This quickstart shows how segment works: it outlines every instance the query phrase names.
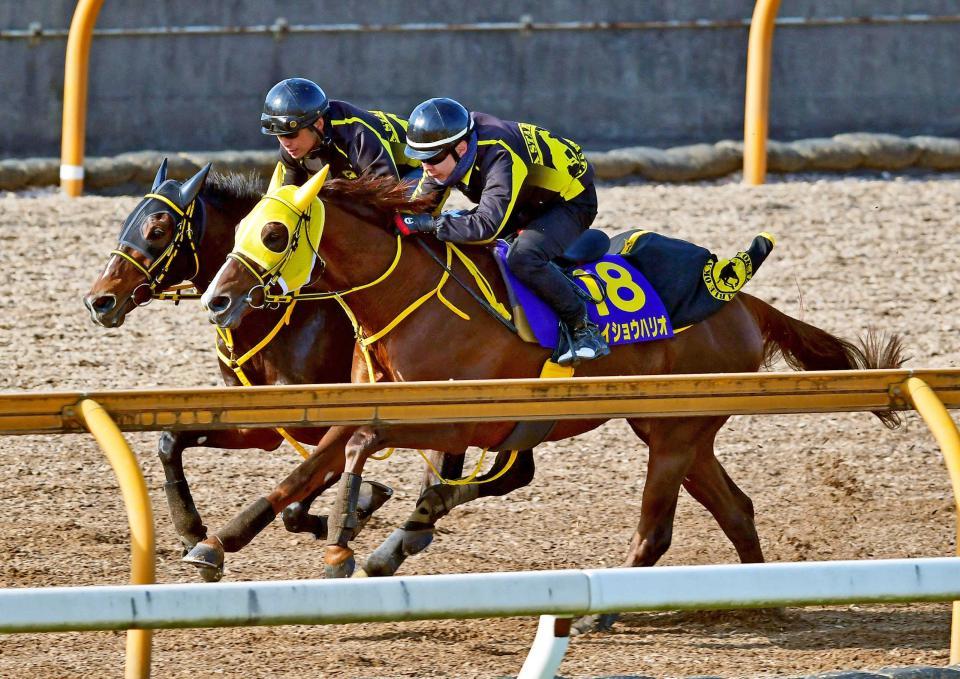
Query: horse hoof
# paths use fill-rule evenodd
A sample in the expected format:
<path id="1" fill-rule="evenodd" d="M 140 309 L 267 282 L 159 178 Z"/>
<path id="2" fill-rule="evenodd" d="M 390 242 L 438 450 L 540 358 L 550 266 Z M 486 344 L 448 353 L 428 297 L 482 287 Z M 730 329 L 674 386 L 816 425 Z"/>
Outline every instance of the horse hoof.
<path id="1" fill-rule="evenodd" d="M 209 544 L 208 542 L 199 542 L 181 560 L 197 567 L 203 580 L 210 582 L 216 582 L 223 578 L 224 552 L 221 546 Z"/>
<path id="2" fill-rule="evenodd" d="M 391 534 L 368 558 L 362 568 L 366 575 L 372 577 L 382 577 L 394 575 L 406 557 L 403 548 L 403 539 L 405 532 L 401 529 L 396 529 Z"/>
<path id="3" fill-rule="evenodd" d="M 394 491 L 389 487 L 383 484 L 372 481 L 363 481 L 361 484 L 357 507 L 358 523 L 354 536 L 360 532 L 372 515 L 392 497 Z"/>
<path id="4" fill-rule="evenodd" d="M 356 565 L 355 558 L 351 556 L 345 560 L 337 564 L 325 564 L 324 569 L 325 577 L 328 579 L 347 578 L 351 577 L 354 572 Z"/>
<path id="5" fill-rule="evenodd" d="M 327 546 L 324 558 L 324 569 L 326 578 L 349 578 L 353 573 L 356 566 L 353 550 L 337 546 Z"/>
<path id="6" fill-rule="evenodd" d="M 197 544 L 206 539 L 206 534 L 197 536 L 183 535 L 178 536 L 180 541 L 181 551 L 181 558 L 185 557 Z"/>
<path id="7" fill-rule="evenodd" d="M 198 571 L 203 581 L 210 583 L 215 583 L 220 581 L 224 574 L 223 570 L 219 568 L 202 567 L 198 567 Z"/>
<path id="8" fill-rule="evenodd" d="M 355 570 L 351 577 L 352 578 L 366 578 L 370 576 L 366 571 L 364 567 L 360 567 L 359 569 Z"/>
<path id="9" fill-rule="evenodd" d="M 316 516 L 308 513 L 308 508 L 301 503 L 293 503 L 283 510 L 282 518 L 285 529 L 289 532 L 296 533 L 309 533 L 318 539 L 326 539 L 328 528 L 328 520 L 326 516 Z"/>
<path id="10" fill-rule="evenodd" d="M 606 614 L 596 614 L 581 617 L 572 624 L 570 634 L 572 636 L 577 636 L 597 632 L 610 631 L 614 623 L 619 617 L 619 613 L 610 613 Z"/>

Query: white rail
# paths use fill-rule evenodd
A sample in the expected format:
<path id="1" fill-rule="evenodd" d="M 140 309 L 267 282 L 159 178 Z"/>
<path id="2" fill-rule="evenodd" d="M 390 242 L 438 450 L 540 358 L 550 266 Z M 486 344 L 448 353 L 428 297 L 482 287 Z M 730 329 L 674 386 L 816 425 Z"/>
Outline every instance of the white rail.
<path id="1" fill-rule="evenodd" d="M 313 580 L 201 584 L 102 586 L 10 589 L 0 590 L 0 633 L 300 624 L 317 624 L 550 614 L 563 617 L 589 613 L 654 610 L 713 609 L 895 602 L 960 600 L 960 557 L 869 561 L 846 561 L 559 571 L 420 576 L 351 580 Z M 521 677 L 554 676 L 566 642 L 552 618 L 542 622 L 535 647 L 538 660 L 530 658 Z"/>

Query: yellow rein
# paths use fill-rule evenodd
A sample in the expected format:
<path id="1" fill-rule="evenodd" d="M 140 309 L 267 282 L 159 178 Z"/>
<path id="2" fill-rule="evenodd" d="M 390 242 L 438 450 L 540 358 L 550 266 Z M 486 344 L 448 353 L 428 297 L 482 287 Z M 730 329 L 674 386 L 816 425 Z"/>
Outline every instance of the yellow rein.
<path id="1" fill-rule="evenodd" d="M 465 320 L 470 320 L 470 316 L 464 312 L 443 296 L 442 289 L 449 278 L 448 272 L 444 270 L 436 287 L 420 297 L 409 305 L 382 329 L 370 336 L 365 336 L 356 317 L 343 297 L 349 294 L 373 287 L 386 280 L 394 271 L 398 265 L 402 254 L 402 239 L 399 233 L 396 237 L 397 250 L 394 258 L 388 267 L 382 274 L 372 281 L 346 290 L 320 293 L 296 293 L 288 295 L 265 294 L 265 302 L 274 303 L 290 303 L 299 300 L 335 299 L 345 311 L 353 327 L 367 365 L 370 382 L 376 381 L 367 349 L 371 345 L 381 339 L 421 306 L 435 296 L 456 315 Z M 496 311 L 508 320 L 513 318 L 507 309 L 496 297 L 491 286 L 474 262 L 452 243 L 446 243 L 446 266 L 450 269 L 454 253 L 473 276 L 481 293 Z M 265 280 L 242 258 L 235 258 L 252 272 L 261 283 Z"/>
<path id="2" fill-rule="evenodd" d="M 473 471 L 469 476 L 459 479 L 448 479 L 444 478 L 423 450 L 416 450 L 436 477 L 440 480 L 441 484 L 448 485 L 477 485 L 491 482 L 497 480 L 511 469 L 518 455 L 518 450 L 510 451 L 510 456 L 504 468 L 490 478 L 477 481 L 476 478 L 480 472 L 487 453 L 489 449 L 484 448 Z M 371 459 L 380 461 L 385 460 L 392 456 L 396 448 L 390 448 L 382 455 L 372 455 Z"/>
<path id="3" fill-rule="evenodd" d="M 351 323 L 367 368 L 368 382 L 373 383 L 377 381 L 369 351 L 371 345 L 384 337 L 421 306 L 435 296 L 452 312 L 467 321 L 471 317 L 443 296 L 442 289 L 449 278 L 449 273 L 444 270 L 437 285 L 431 290 L 410 304 L 382 329 L 370 336 L 365 336 L 356 316 L 343 297 L 348 294 L 373 287 L 386 280 L 395 270 L 402 256 L 402 238 L 398 234 L 396 238 L 397 248 L 395 257 L 385 271 L 373 281 L 343 291 L 281 295 L 265 294 L 264 303 L 288 303 L 291 307 L 298 301 L 333 299 L 340 305 Z M 446 266 L 450 269 L 454 253 L 473 276 L 481 293 L 492 307 L 505 318 L 512 319 L 511 314 L 496 297 L 492 287 L 472 260 L 451 243 L 446 243 Z M 518 451 L 512 451 L 506 465 L 492 477 L 479 481 L 475 480 L 480 472 L 488 450 L 484 449 L 472 473 L 463 479 L 445 479 L 421 449 L 417 451 L 436 477 L 445 485 L 462 485 L 488 483 L 497 480 L 511 469 L 518 455 Z M 263 286 L 264 280 L 243 257 L 234 258 L 251 271 Z M 370 456 L 375 460 L 387 460 L 396 449 L 390 448 L 382 455 Z"/>
<path id="4" fill-rule="evenodd" d="M 234 358 L 234 347 L 231 329 L 216 328 L 218 333 L 230 353 L 229 357 L 217 347 L 218 358 L 232 370 L 243 386 L 253 386 L 243 371 L 242 366 L 268 345 L 285 325 L 289 324 L 290 317 L 295 306 L 295 302 L 290 304 L 283 316 L 270 332 L 256 345 L 238 358 Z M 305 459 L 311 454 L 281 426 L 274 429 Z"/>

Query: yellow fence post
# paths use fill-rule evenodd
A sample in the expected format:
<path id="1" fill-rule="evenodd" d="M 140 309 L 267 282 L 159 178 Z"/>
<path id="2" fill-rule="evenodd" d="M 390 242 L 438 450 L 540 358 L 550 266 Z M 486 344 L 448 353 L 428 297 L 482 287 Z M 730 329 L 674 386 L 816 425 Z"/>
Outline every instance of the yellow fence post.
<path id="1" fill-rule="evenodd" d="M 103 0 L 79 0 L 72 20 L 67 43 L 65 65 L 60 175 L 62 192 L 71 197 L 77 197 L 82 193 L 84 173 L 83 164 L 85 136 L 85 125 L 90 46 L 92 39 L 92 34 Z"/>
<path id="2" fill-rule="evenodd" d="M 96 401 L 85 399 L 78 404 L 78 416 L 95 438 L 108 459 L 117 477 L 126 509 L 131 533 L 131 584 L 151 584 L 155 582 L 155 540 L 152 510 L 146 485 L 135 457 L 116 424 L 105 410 Z M 152 630 L 128 630 L 127 637 L 125 679 L 147 679 L 150 674 L 152 642 Z"/>
<path id="3" fill-rule="evenodd" d="M 749 29 L 744 120 L 743 183 L 750 185 L 758 185 L 764 183 L 766 171 L 770 76 L 774 27 L 780 0 L 757 0 Z"/>
<path id="4" fill-rule="evenodd" d="M 956 523 L 956 553 L 960 557 L 960 432 L 944 405 L 930 387 L 922 380 L 913 376 L 903 383 L 912 403 L 927 424 L 941 448 L 952 484 L 955 502 L 957 506 Z M 950 652 L 950 664 L 960 663 L 960 602 L 953 602 Z"/>

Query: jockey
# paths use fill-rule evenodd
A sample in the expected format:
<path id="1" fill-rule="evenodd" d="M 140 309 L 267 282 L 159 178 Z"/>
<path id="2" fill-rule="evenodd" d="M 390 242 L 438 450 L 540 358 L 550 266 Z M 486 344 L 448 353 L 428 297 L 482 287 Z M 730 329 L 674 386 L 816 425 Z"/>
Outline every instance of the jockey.
<path id="1" fill-rule="evenodd" d="M 597 199 L 592 170 L 579 145 L 531 124 L 506 121 L 485 113 L 469 112 L 459 103 L 449 98 L 434 98 L 420 104 L 411 112 L 405 155 L 422 163 L 424 174 L 413 196 L 435 195 L 437 204 L 433 214 L 397 215 L 397 227 L 405 236 L 415 232 L 435 234 L 438 239 L 457 243 L 484 243 L 516 234 L 507 254 L 507 263 L 513 274 L 552 307 L 569 332 L 562 332 L 558 363 L 565 365 L 606 356 L 610 350 L 595 325 L 588 320 L 585 304 L 566 277 L 549 263 L 589 228 L 597 215 Z M 439 212 L 453 187 L 479 205 L 469 212 Z"/>
<path id="2" fill-rule="evenodd" d="M 317 83 L 301 78 L 289 78 L 279 82 L 267 92 L 261 117 L 261 133 L 278 137 L 280 161 L 286 169 L 284 184 L 300 185 L 324 166 L 330 164 L 330 178 L 355 179 L 366 172 L 379 177 L 390 176 L 399 179 L 419 179 L 420 162 L 405 157 L 403 152 L 407 122 L 395 115 L 379 111 L 365 111 L 343 101 L 329 100 Z"/>

